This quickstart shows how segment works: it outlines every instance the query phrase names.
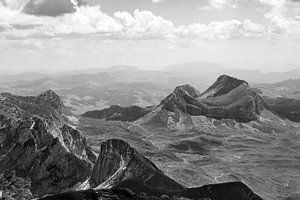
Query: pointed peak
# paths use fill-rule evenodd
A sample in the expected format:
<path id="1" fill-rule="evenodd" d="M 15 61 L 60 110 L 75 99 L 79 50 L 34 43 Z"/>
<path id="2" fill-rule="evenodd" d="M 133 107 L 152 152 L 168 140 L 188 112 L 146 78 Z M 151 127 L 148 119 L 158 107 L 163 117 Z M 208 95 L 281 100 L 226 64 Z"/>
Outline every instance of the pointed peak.
<path id="1" fill-rule="evenodd" d="M 43 91 L 38 97 L 39 101 L 45 102 L 49 103 L 56 108 L 62 109 L 63 107 L 63 103 L 61 99 L 53 90 L 49 89 L 50 90 Z"/>
<path id="2" fill-rule="evenodd" d="M 248 87 L 249 87 L 249 85 L 246 81 L 235 78 L 224 74 L 224 75 L 219 76 L 217 80 L 204 92 L 200 95 L 203 98 L 210 97 L 214 97 L 223 95 L 240 86 L 240 85 L 244 85 Z"/>
<path id="3" fill-rule="evenodd" d="M 38 96 L 51 97 L 49 98 L 54 97 L 58 97 L 58 96 L 53 90 L 49 89 L 44 91 Z"/>
<path id="4" fill-rule="evenodd" d="M 239 85 L 245 83 L 248 85 L 248 83 L 246 81 L 238 79 L 234 77 L 224 74 L 222 75 L 220 75 L 217 80 L 217 82 L 221 82 L 226 83 L 226 82 L 233 83 L 238 85 L 239 83 Z"/>
<path id="5" fill-rule="evenodd" d="M 193 97 L 194 98 L 198 97 L 200 94 L 200 92 L 190 85 L 188 84 L 184 84 L 186 85 L 177 86 L 174 91 L 175 94 L 180 94 L 184 92 Z"/>
<path id="6" fill-rule="evenodd" d="M 96 187 L 100 185 L 105 186 L 120 182 L 127 178 L 141 178 L 150 174 L 154 172 L 159 172 L 159 170 L 151 161 L 140 154 L 126 142 L 122 140 L 118 139 L 110 139 L 101 143 L 100 152 L 97 160 L 94 166 L 90 181 L 91 186 Z"/>

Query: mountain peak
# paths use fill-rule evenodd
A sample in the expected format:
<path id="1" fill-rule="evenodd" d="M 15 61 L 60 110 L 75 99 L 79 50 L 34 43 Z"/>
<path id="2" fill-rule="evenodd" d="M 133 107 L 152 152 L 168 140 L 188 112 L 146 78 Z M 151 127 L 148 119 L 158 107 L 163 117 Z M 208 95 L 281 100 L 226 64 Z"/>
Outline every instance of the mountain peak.
<path id="1" fill-rule="evenodd" d="M 49 89 L 49 90 L 44 91 L 38 96 L 38 100 L 41 102 L 49 103 L 56 109 L 57 109 L 61 110 L 63 107 L 63 103 L 61 99 L 53 90 Z"/>
<path id="2" fill-rule="evenodd" d="M 194 98 L 198 97 L 200 94 L 200 92 L 195 89 L 195 88 L 188 84 L 184 84 L 186 85 L 182 85 L 175 88 L 174 93 L 175 94 L 180 94 L 185 93 L 189 95 Z"/>
<path id="3" fill-rule="evenodd" d="M 249 85 L 246 81 L 235 78 L 224 74 L 224 75 L 219 76 L 217 80 L 204 92 L 200 95 L 202 99 L 203 98 L 207 98 L 219 96 L 223 95 L 238 87 L 243 84 L 247 85 L 245 86 L 249 86 Z"/>
<path id="4" fill-rule="evenodd" d="M 58 98 L 60 101 L 60 98 L 53 90 L 49 89 L 44 91 L 38 96 L 41 98 L 49 99 L 53 100 L 57 100 Z"/>
<path id="5" fill-rule="evenodd" d="M 204 116 L 217 119 L 234 119 L 240 122 L 248 122 L 256 119 L 260 113 L 264 108 L 264 103 L 261 97 L 250 88 L 247 82 L 227 75 L 221 75 L 212 86 L 209 87 L 205 92 L 201 94 L 195 89 L 189 85 L 178 86 L 175 90 L 160 103 L 161 108 L 170 112 L 174 112 L 176 116 L 173 120 L 175 122 L 181 119 L 179 115 L 186 114 L 193 116 Z"/>
<path id="6" fill-rule="evenodd" d="M 100 148 L 100 152 L 97 160 L 95 164 L 91 175 L 90 182 L 90 186 L 100 188 L 108 188 L 113 186 L 123 181 L 128 179 L 132 179 L 140 181 L 148 185 L 157 187 L 161 187 L 170 190 L 183 189 L 184 187 L 168 177 L 160 170 L 158 169 L 156 165 L 147 158 L 142 155 L 136 150 L 130 146 L 127 142 L 119 139 L 109 139 L 101 144 Z"/>
<path id="7" fill-rule="evenodd" d="M 148 175 L 155 172 L 159 170 L 151 161 L 144 157 L 140 154 L 126 142 L 122 140 L 118 139 L 111 139 L 102 143 L 100 147 L 100 153 L 96 162 L 91 176 L 90 183 L 92 187 L 100 186 L 105 187 L 110 186 L 117 182 L 119 182 L 128 178 L 139 178 L 148 174 Z"/>

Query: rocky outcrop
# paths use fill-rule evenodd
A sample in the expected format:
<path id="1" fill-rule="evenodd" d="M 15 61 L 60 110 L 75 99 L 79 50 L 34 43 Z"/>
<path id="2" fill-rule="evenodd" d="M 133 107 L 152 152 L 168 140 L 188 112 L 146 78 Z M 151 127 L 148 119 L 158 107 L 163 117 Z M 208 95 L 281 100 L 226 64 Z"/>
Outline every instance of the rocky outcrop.
<path id="1" fill-rule="evenodd" d="M 1 94 L 0 111 L 0 173 L 6 178 L 13 170 L 17 177 L 31 179 L 31 185 L 30 189 L 34 196 L 40 196 L 46 194 L 56 193 L 71 189 L 77 184 L 87 180 L 93 165 L 92 160 L 93 154 L 87 145 L 85 138 L 82 137 L 79 131 L 64 123 L 62 115 L 63 109 L 63 105 L 59 97 L 52 91 L 47 91 L 36 97 L 26 97 L 16 96 L 9 94 Z"/>
<path id="2" fill-rule="evenodd" d="M 101 144 L 101 149 L 97 160 L 94 166 L 90 180 L 91 187 L 109 188 L 127 179 L 135 179 L 146 183 L 150 185 L 154 185 L 158 187 L 162 187 L 166 189 L 181 189 L 184 187 L 177 183 L 173 180 L 164 175 L 162 171 L 157 168 L 151 161 L 143 156 L 130 146 L 129 144 L 122 140 L 116 139 L 112 139 L 106 141 Z"/>
<path id="3" fill-rule="evenodd" d="M 259 114 L 264 108 L 264 104 L 263 99 L 250 88 L 247 82 L 231 77 L 223 75 L 218 78 L 216 82 L 203 93 L 201 94 L 195 89 L 188 85 L 180 86 L 175 89 L 174 92 L 161 102 L 160 105 L 163 109 L 172 112 L 182 112 L 192 116 L 198 116 L 202 115 L 208 117 L 218 119 L 234 119 L 240 122 L 248 122 L 257 119 Z"/>
<path id="4" fill-rule="evenodd" d="M 83 114 L 82 116 L 90 118 L 107 120 L 108 121 L 127 121 L 131 122 L 136 120 L 144 116 L 150 112 L 152 110 L 144 108 L 143 108 L 136 106 L 127 107 L 123 107 L 116 105 L 114 105 L 102 110 L 96 111 L 89 111 Z"/>
<path id="5" fill-rule="evenodd" d="M 43 118 L 48 120 L 50 122 L 57 121 L 55 122 L 61 121 L 62 116 L 61 115 L 64 107 L 62 101 L 59 96 L 55 94 L 52 90 L 47 90 L 36 97 L 34 96 L 19 96 L 13 95 L 9 93 L 0 93 L 0 110 L 8 116 L 18 118 L 27 117 L 31 115 L 37 115 Z"/>

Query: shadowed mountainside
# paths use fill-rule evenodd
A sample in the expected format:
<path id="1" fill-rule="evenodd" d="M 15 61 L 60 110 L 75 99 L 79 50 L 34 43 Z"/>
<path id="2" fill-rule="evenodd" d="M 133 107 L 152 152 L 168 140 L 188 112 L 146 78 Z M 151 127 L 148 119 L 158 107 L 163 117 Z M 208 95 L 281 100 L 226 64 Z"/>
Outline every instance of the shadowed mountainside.
<path id="1" fill-rule="evenodd" d="M 89 111 L 83 114 L 82 116 L 90 118 L 99 119 L 103 119 L 109 121 L 127 121 L 131 122 L 136 120 L 142 117 L 150 112 L 152 110 L 149 108 L 142 108 L 137 106 L 123 107 L 115 105 L 114 105 L 102 110 L 96 111 Z"/>

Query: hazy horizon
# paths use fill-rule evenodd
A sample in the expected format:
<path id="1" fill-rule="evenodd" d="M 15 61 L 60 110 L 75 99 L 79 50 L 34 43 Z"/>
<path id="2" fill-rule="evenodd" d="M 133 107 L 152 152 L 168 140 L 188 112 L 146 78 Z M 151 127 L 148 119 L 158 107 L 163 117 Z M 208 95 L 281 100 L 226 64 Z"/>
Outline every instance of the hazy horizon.
<path id="1" fill-rule="evenodd" d="M 136 68 L 137 70 L 156 71 L 172 71 L 172 68 L 178 66 L 200 65 L 214 65 L 219 67 L 225 71 L 223 72 L 230 71 L 240 70 L 245 71 L 259 71 L 259 72 L 264 74 L 269 73 L 282 73 L 300 69 L 300 67 L 291 68 L 278 70 L 265 70 L 257 68 L 229 68 L 222 65 L 218 63 L 200 62 L 188 62 L 186 63 L 179 63 L 170 65 L 162 66 L 145 66 L 125 65 L 119 64 L 107 66 L 96 67 L 84 67 L 84 66 L 76 68 L 69 68 L 61 67 L 55 68 L 51 67 L 48 69 L 29 68 L 15 69 L 11 69 L 7 68 L 1 69 L 0 67 L 0 73 L 5 73 L 6 75 L 10 75 L 28 73 L 32 73 L 51 74 L 67 72 L 87 72 L 91 73 L 103 71 L 119 67 L 132 68 Z M 205 71 L 202 66 L 199 70 L 200 71 Z M 1 74 L 0 76 L 3 75 L 5 74 Z"/>

